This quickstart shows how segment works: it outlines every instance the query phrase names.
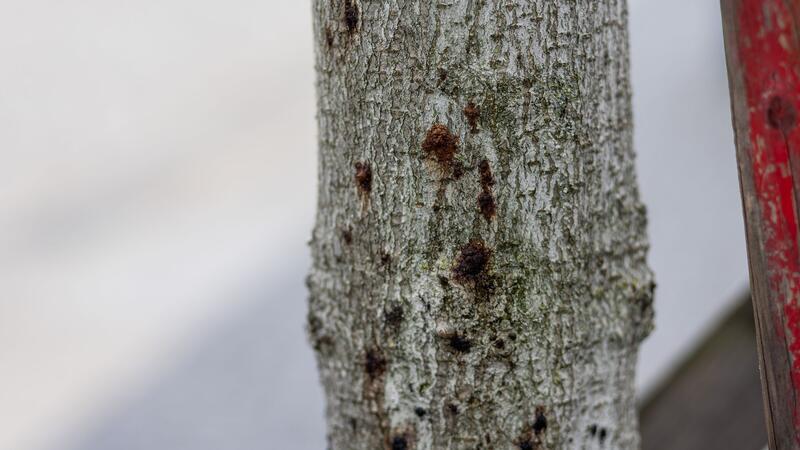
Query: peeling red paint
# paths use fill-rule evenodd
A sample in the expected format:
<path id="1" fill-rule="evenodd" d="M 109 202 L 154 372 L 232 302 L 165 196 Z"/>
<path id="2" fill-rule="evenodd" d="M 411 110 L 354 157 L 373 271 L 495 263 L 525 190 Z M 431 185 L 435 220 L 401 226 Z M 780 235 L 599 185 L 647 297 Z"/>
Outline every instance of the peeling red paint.
<path id="1" fill-rule="evenodd" d="M 800 50 L 793 28 L 793 14 L 782 1 L 768 0 L 743 0 L 738 16 L 739 34 L 738 38 L 739 58 L 743 67 L 745 88 L 749 112 L 751 159 L 754 186 L 763 222 L 764 260 L 770 290 L 776 294 L 784 315 L 783 323 L 777 323 L 776 329 L 784 331 L 791 356 L 791 377 L 795 393 L 800 395 L 800 252 L 798 248 L 798 206 L 796 197 L 800 191 L 800 132 L 795 125 L 800 97 L 800 80 L 798 73 Z M 800 430 L 800 414 L 795 404 L 794 417 L 795 430 Z M 772 319 L 781 322 L 781 316 Z"/>

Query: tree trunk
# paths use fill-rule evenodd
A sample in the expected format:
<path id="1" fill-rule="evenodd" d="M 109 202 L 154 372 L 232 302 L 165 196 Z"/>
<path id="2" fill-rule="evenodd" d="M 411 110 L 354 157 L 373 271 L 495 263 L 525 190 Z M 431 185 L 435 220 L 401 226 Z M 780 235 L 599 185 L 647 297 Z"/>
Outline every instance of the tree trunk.
<path id="1" fill-rule="evenodd" d="M 625 0 L 313 0 L 318 79 L 319 181 L 318 214 L 313 234 L 308 327 L 326 395 L 329 446 L 333 449 L 434 449 L 637 448 L 638 438 L 633 384 L 637 347 L 652 327 L 652 276 L 646 264 L 645 210 L 638 197 L 633 161 L 626 11 Z"/>

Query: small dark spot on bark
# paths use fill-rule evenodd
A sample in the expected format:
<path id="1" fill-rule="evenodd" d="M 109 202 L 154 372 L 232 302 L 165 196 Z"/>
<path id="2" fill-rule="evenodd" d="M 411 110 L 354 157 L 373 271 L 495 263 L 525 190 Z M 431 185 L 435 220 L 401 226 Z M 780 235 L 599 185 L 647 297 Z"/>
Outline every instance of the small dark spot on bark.
<path id="1" fill-rule="evenodd" d="M 534 433 L 538 436 L 546 430 L 547 426 L 547 419 L 544 413 L 544 407 L 537 407 L 535 414 L 535 421 L 532 428 L 533 428 Z"/>
<path id="2" fill-rule="evenodd" d="M 359 12 L 358 7 L 353 0 L 346 0 L 344 7 L 344 21 L 348 31 L 351 35 L 357 31 L 359 24 Z"/>
<path id="3" fill-rule="evenodd" d="M 516 340 L 517 336 L 515 333 L 511 333 L 508 335 L 509 339 L 514 340 Z"/>
<path id="4" fill-rule="evenodd" d="M 491 192 L 487 190 L 483 190 L 478 197 L 478 203 L 479 209 L 482 215 L 487 221 L 491 221 L 491 220 L 496 214 L 496 207 L 494 198 Z"/>
<path id="5" fill-rule="evenodd" d="M 457 352 L 464 353 L 469 353 L 472 347 L 472 342 L 468 339 L 462 335 L 457 333 L 453 333 L 449 338 L 448 341 L 450 348 Z"/>
<path id="6" fill-rule="evenodd" d="M 596 424 L 592 424 L 589 428 L 589 431 L 590 433 L 593 437 L 597 435 L 598 429 L 597 425 Z"/>
<path id="7" fill-rule="evenodd" d="M 443 170 L 448 170 L 451 168 L 455 155 L 458 150 L 459 138 L 452 134 L 446 126 L 441 124 L 434 124 L 428 131 L 421 147 L 428 157 L 436 161 Z"/>
<path id="8" fill-rule="evenodd" d="M 367 350 L 364 360 L 364 367 L 369 379 L 373 381 L 382 376 L 385 372 L 387 364 L 386 360 L 380 350 L 373 348 Z"/>
<path id="9" fill-rule="evenodd" d="M 791 130 L 795 124 L 797 116 L 795 106 L 787 99 L 780 96 L 775 96 L 770 99 L 767 111 L 767 121 L 770 126 L 785 133 Z"/>
<path id="10" fill-rule="evenodd" d="M 460 411 L 458 405 L 454 403 L 448 403 L 447 405 L 447 409 L 450 414 L 454 415 L 458 415 Z"/>
<path id="11" fill-rule="evenodd" d="M 393 437 L 391 445 L 391 449 L 394 450 L 407 450 L 408 448 L 408 443 L 406 437 L 401 435 L 402 436 L 397 436 Z"/>
<path id="12" fill-rule="evenodd" d="M 325 38 L 328 49 L 332 48 L 334 44 L 334 36 L 329 26 L 325 26 Z"/>
<path id="13" fill-rule="evenodd" d="M 487 189 L 491 189 L 495 182 L 488 160 L 484 159 L 479 164 L 479 169 L 480 181 L 482 188 Z"/>
<path id="14" fill-rule="evenodd" d="M 601 428 L 599 431 L 599 437 L 600 443 L 603 443 L 605 440 L 607 436 L 607 429 L 605 428 Z"/>
<path id="15" fill-rule="evenodd" d="M 448 74 L 446 70 L 442 68 L 439 68 L 438 71 L 439 78 L 440 82 L 444 83 L 447 79 L 448 78 Z"/>
<path id="16" fill-rule="evenodd" d="M 502 349 L 501 350 L 505 348 L 505 343 L 503 339 L 499 339 L 494 342 L 494 344 L 495 348 L 500 349 Z"/>
<path id="17" fill-rule="evenodd" d="M 514 442 L 519 450 L 532 450 L 539 449 L 541 442 L 538 437 L 533 435 L 532 431 L 530 426 L 526 426 L 522 433 L 518 436 Z"/>
<path id="18" fill-rule="evenodd" d="M 414 413 L 420 418 L 423 418 L 426 414 L 427 413 L 425 409 L 421 407 L 417 407 L 414 409 Z"/>
<path id="19" fill-rule="evenodd" d="M 464 174 L 465 172 L 465 168 L 462 162 L 456 160 L 453 164 L 452 175 L 453 179 L 457 180 L 461 178 Z"/>
<path id="20" fill-rule="evenodd" d="M 473 134 L 478 133 L 478 120 L 480 116 L 480 109 L 473 102 L 469 102 L 464 109 L 464 113 L 467 119 L 469 125 Z"/>
<path id="21" fill-rule="evenodd" d="M 372 172 L 371 168 L 369 164 L 365 162 L 358 162 L 354 164 L 355 170 L 355 180 L 360 194 L 364 195 L 368 195 L 371 191 L 372 187 Z"/>
<path id="22" fill-rule="evenodd" d="M 547 420 L 544 414 L 544 408 L 540 406 L 535 409 L 535 418 L 533 423 L 525 426 L 522 432 L 515 442 L 518 448 L 531 450 L 540 448 L 542 443 L 541 434 L 545 432 L 547 425 Z"/>
<path id="23" fill-rule="evenodd" d="M 404 313 L 401 306 L 395 306 L 385 313 L 385 321 L 386 325 L 393 328 L 397 328 L 402 322 L 404 317 Z"/>
<path id="24" fill-rule="evenodd" d="M 385 268 L 389 266 L 391 266 L 390 265 L 392 261 L 392 257 L 390 253 L 385 250 L 381 250 L 380 253 L 380 266 Z"/>
<path id="25" fill-rule="evenodd" d="M 453 275 L 456 280 L 462 282 L 475 282 L 480 280 L 486 274 L 491 258 L 492 252 L 481 240 L 473 240 L 461 249 L 455 265 L 453 269 Z"/>
<path id="26" fill-rule="evenodd" d="M 352 244 L 353 239 L 353 235 L 351 229 L 347 228 L 342 231 L 342 238 L 344 242 L 348 246 Z"/>
<path id="27" fill-rule="evenodd" d="M 491 221 L 496 214 L 496 206 L 494 197 L 492 193 L 492 188 L 495 182 L 488 160 L 484 159 L 479 164 L 479 173 L 482 190 L 478 197 L 478 204 L 480 212 L 487 221 Z"/>
<path id="28" fill-rule="evenodd" d="M 442 275 L 440 275 L 438 276 L 438 280 L 439 282 L 441 287 L 446 289 L 450 287 L 450 283 L 448 278 Z"/>
<path id="29" fill-rule="evenodd" d="M 354 433 L 357 429 L 357 420 L 354 418 L 350 418 L 349 420 L 351 428 L 351 429 Z"/>

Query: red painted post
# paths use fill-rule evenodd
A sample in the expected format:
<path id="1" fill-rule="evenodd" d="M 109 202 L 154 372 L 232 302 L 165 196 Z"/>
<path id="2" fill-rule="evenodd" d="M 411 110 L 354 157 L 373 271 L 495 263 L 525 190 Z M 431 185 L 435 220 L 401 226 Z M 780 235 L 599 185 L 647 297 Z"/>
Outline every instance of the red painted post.
<path id="1" fill-rule="evenodd" d="M 771 449 L 800 449 L 800 250 L 798 246 L 798 200 L 800 196 L 800 129 L 797 125 L 800 97 L 800 0 L 721 0 L 730 89 L 748 248 L 752 297 L 754 305 L 769 445 Z"/>

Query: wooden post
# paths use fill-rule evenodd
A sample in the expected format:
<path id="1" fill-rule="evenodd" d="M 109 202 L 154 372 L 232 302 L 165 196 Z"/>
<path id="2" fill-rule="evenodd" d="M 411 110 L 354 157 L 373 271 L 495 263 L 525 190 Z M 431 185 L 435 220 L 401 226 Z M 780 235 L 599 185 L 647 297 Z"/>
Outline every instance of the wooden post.
<path id="1" fill-rule="evenodd" d="M 800 449 L 800 329 L 800 251 L 798 247 L 798 196 L 800 192 L 800 129 L 796 126 L 800 97 L 800 0 L 721 0 L 729 80 L 749 257 L 750 276 L 769 443 L 771 449 Z"/>

